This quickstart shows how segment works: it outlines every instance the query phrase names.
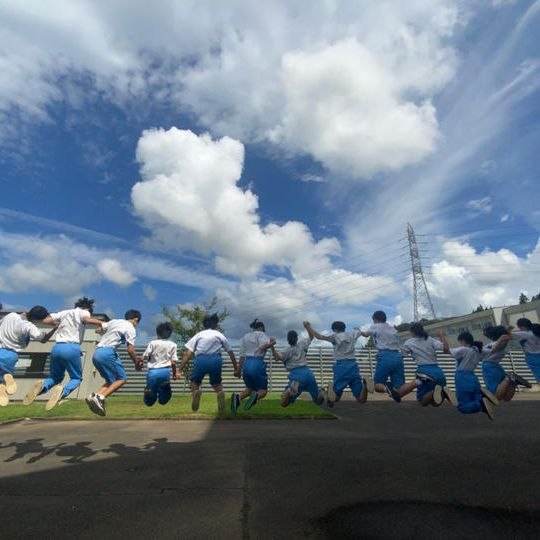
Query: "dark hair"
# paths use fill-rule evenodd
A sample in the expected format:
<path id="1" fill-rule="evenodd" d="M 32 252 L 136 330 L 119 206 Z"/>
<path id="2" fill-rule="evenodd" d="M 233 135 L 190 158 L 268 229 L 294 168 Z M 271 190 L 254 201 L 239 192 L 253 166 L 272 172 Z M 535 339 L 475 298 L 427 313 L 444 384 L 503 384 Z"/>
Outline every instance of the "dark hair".
<path id="1" fill-rule="evenodd" d="M 49 313 L 45 307 L 38 305 L 37 305 L 33 307 L 27 312 L 27 318 L 30 320 L 37 321 L 41 321 L 45 319 L 49 314 Z"/>
<path id="2" fill-rule="evenodd" d="M 219 323 L 219 318 L 217 314 L 218 313 L 215 313 L 211 315 L 206 315 L 204 319 L 203 320 L 203 327 L 206 329 L 216 329 Z"/>
<path id="3" fill-rule="evenodd" d="M 519 327 L 524 328 L 528 331 L 532 331 L 535 336 L 540 337 L 540 324 L 536 324 L 531 322 L 530 319 L 526 318 L 521 318 L 517 320 L 516 325 Z"/>
<path id="4" fill-rule="evenodd" d="M 158 338 L 162 339 L 166 339 L 170 337 L 173 331 L 173 327 L 171 323 L 169 322 L 162 322 L 157 325 L 156 330 L 156 334 Z"/>
<path id="5" fill-rule="evenodd" d="M 290 346 L 295 346 L 298 342 L 298 335 L 296 331 L 292 330 L 290 330 L 287 334 L 287 340 Z"/>
<path id="6" fill-rule="evenodd" d="M 87 297 L 83 297 L 78 299 L 75 303 L 74 307 L 84 309 L 88 311 L 92 314 L 93 312 L 95 300 Z"/>
<path id="7" fill-rule="evenodd" d="M 140 311 L 134 309 L 130 309 L 126 311 L 125 315 L 125 319 L 127 320 L 136 319 L 140 322 L 141 318 L 142 318 L 141 313 Z"/>
<path id="8" fill-rule="evenodd" d="M 346 326 L 344 322 L 340 321 L 334 321 L 331 326 L 332 331 L 337 332 L 344 332 L 346 328 Z"/>
<path id="9" fill-rule="evenodd" d="M 254 319 L 254 321 L 248 326 L 253 330 L 265 331 L 265 327 L 263 322 L 258 320 L 259 319 Z"/>
<path id="10" fill-rule="evenodd" d="M 459 334 L 457 338 L 458 341 L 464 341 L 469 347 L 473 347 L 473 346 L 477 348 L 479 352 L 481 352 L 483 347 L 483 343 L 479 341 L 474 341 L 474 338 L 470 332 L 466 331 L 464 331 Z"/>
<path id="11" fill-rule="evenodd" d="M 383 323 L 387 321 L 387 317 L 385 312 L 378 310 L 380 311 L 375 311 L 372 316 L 372 319 L 375 321 Z"/>
<path id="12" fill-rule="evenodd" d="M 493 341 L 497 341 L 500 337 L 509 333 L 507 329 L 504 326 L 498 325 L 496 326 L 488 326 L 484 328 L 483 333 L 484 336 Z"/>
<path id="13" fill-rule="evenodd" d="M 416 322 L 417 323 L 412 323 L 409 329 L 410 333 L 417 337 L 423 338 L 423 339 L 427 340 L 429 336 L 428 335 L 428 334 L 423 327 L 424 326 L 420 323 Z"/>

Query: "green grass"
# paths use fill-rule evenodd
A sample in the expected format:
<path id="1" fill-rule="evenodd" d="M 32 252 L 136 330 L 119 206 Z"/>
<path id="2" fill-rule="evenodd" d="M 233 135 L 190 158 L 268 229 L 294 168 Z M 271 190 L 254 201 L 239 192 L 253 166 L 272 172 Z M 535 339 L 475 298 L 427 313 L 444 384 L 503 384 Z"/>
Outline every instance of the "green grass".
<path id="1" fill-rule="evenodd" d="M 157 403 L 151 407 L 145 406 L 140 396 L 112 396 L 107 399 L 107 419 L 176 419 L 202 418 L 207 419 L 218 418 L 215 394 L 203 394 L 199 411 L 195 414 L 191 410 L 191 397 L 187 395 L 173 396 L 172 400 L 163 407 Z M 222 418 L 229 419 L 254 419 L 258 418 L 277 419 L 304 418 L 330 419 L 336 417 L 309 401 L 300 400 L 286 408 L 281 407 L 278 394 L 269 394 L 265 399 L 258 403 L 249 411 L 239 410 L 237 416 L 233 416 L 229 411 L 229 402 L 227 402 L 227 412 Z M 91 412 L 84 401 L 78 400 L 69 400 L 60 404 L 51 411 L 46 411 L 44 407 L 45 402 L 37 402 L 28 406 L 11 402 L 8 406 L 0 408 L 0 422 L 24 418 L 104 420 Z"/>

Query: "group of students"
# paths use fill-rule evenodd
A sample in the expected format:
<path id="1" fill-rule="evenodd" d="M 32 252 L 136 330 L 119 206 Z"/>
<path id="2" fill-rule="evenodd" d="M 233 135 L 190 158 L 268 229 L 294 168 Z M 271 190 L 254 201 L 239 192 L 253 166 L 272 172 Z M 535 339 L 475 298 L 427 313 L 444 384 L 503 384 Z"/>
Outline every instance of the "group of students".
<path id="1" fill-rule="evenodd" d="M 268 393 L 268 382 L 265 357 L 269 349 L 275 360 L 282 363 L 288 372 L 288 383 L 281 397 L 281 406 L 288 407 L 304 392 L 308 392 L 315 403 L 332 407 L 340 400 L 345 389 L 349 387 L 357 402 L 365 403 L 371 392 L 386 392 L 396 403 L 414 390 L 421 406 L 439 406 L 446 400 L 464 414 L 483 412 L 493 419 L 494 406 L 501 400 L 510 401 L 519 385 L 531 388 L 531 384 L 514 372 L 506 373 L 500 364 L 511 338 L 519 341 L 536 382 L 540 384 L 540 326 L 525 318 L 518 319 L 516 331 L 500 326 L 485 327 L 484 334 L 490 341 L 487 345 L 475 341 L 469 331 L 458 334 L 458 347 L 449 347 L 443 332 L 438 332 L 438 339 L 429 336 L 419 322 L 410 326 L 411 337 L 401 344 L 396 329 L 388 323 L 384 311 L 375 311 L 372 325 L 364 332 L 359 327 L 347 332 L 345 323 L 335 320 L 328 335 L 316 331 L 308 321 L 303 323 L 308 336 L 302 339 L 294 329 L 287 333 L 288 348 L 277 351 L 275 338 L 266 336 L 264 323 L 256 319 L 250 325 L 250 331 L 240 339 L 240 355 L 238 361 L 227 339 L 218 329 L 218 314 L 207 315 L 203 321 L 203 328 L 184 345 L 185 351 L 177 368 L 178 346 L 171 338 L 173 327 L 168 321 L 157 325 L 156 338 L 149 343 L 141 358 L 135 352 L 136 329 L 142 314 L 133 308 L 127 311 L 124 318 L 105 321 L 92 317 L 94 300 L 84 297 L 76 302 L 74 308 L 50 314 L 43 306 L 35 306 L 24 314 L 10 313 L 0 321 L 0 406 L 6 406 L 17 388 L 13 374 L 19 353 L 32 340 L 47 341 L 56 333 L 56 342 L 50 354 L 50 377 L 35 382 L 22 403 L 29 405 L 40 395 L 50 393 L 45 408 L 50 410 L 77 388 L 82 382 L 81 345 L 86 325 L 94 325 L 100 338 L 91 361 L 105 381 L 101 388 L 86 397 L 86 402 L 93 413 L 106 416 L 106 398 L 126 382 L 127 376 L 117 351 L 124 343 L 136 370 L 142 370 L 146 362 L 147 374 L 143 400 L 147 406 L 167 403 L 172 397 L 171 378 L 179 379 L 193 356 L 191 375 L 192 411 L 199 410 L 202 380 L 207 376 L 216 394 L 219 413 L 224 413 L 227 405 L 222 382 L 222 350 L 227 353 L 232 363 L 235 376 L 244 380 L 245 389 L 230 396 L 230 409 L 234 415 L 244 401 L 243 409 L 249 410 Z M 331 343 L 334 355 L 333 382 L 326 388 L 320 387 L 307 362 L 307 354 L 313 338 Z M 361 375 L 355 356 L 356 343 L 361 336 L 370 338 L 378 351 L 374 378 Z M 448 387 L 445 375 L 437 362 L 437 352 L 450 353 L 456 359 L 455 394 Z M 405 379 L 403 355 L 409 355 L 417 366 L 415 378 L 407 383 Z M 481 363 L 486 388 L 482 388 L 474 370 Z M 36 323 L 53 327 L 48 331 L 38 329 Z M 67 384 L 62 384 L 67 370 L 69 377 Z"/>

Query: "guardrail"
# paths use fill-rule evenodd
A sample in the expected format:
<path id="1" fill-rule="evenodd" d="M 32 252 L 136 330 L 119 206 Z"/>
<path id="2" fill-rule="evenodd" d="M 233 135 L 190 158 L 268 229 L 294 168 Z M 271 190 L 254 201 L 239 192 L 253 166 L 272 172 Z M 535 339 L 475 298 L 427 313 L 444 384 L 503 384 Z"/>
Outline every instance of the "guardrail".
<path id="1" fill-rule="evenodd" d="M 333 364 L 332 349 L 325 347 L 311 347 L 308 354 L 308 365 L 312 369 L 319 384 L 323 387 L 333 380 L 332 368 Z M 127 383 L 120 389 L 118 393 L 129 394 L 142 394 L 145 386 L 146 371 L 137 372 L 128 356 L 125 352 L 120 352 L 121 356 L 128 375 Z M 274 361 L 269 352 L 266 357 L 269 382 L 269 391 L 281 391 L 285 388 L 288 378 L 287 372 L 282 364 Z M 532 382 L 532 377 L 530 371 L 526 365 L 523 352 L 509 351 L 501 363 L 505 371 L 514 371 Z M 373 375 L 376 362 L 376 349 L 359 349 L 356 353 L 356 358 L 362 375 Z M 232 365 L 227 355 L 223 355 L 223 383 L 226 391 L 241 391 L 244 387 L 243 381 L 234 377 Z M 455 361 L 450 355 L 440 354 L 437 361 L 445 374 L 450 388 L 454 388 L 454 381 Z M 405 356 L 405 372 L 406 380 L 413 380 L 416 367 L 411 358 Z M 173 389 L 177 392 L 189 392 L 189 382 L 183 378 L 178 381 L 173 381 Z M 206 379 L 203 383 L 203 391 L 211 391 L 210 383 Z M 475 371 L 483 385 L 483 381 L 480 367 Z M 142 354 L 145 349 L 138 349 L 137 353 Z M 238 354 L 237 349 L 234 354 Z"/>

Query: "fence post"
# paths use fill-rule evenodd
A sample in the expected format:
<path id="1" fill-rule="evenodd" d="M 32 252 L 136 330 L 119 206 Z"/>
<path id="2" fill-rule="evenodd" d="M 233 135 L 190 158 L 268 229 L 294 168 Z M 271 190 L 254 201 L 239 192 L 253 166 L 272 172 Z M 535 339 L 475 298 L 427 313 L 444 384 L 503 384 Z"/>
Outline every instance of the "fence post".
<path id="1" fill-rule="evenodd" d="M 512 371 L 516 372 L 515 371 L 515 367 L 513 358 L 512 353 L 513 352 L 509 351 L 509 355 L 510 363 Z M 521 393 L 521 389 L 519 385 L 516 386 L 516 391 Z"/>
<path id="2" fill-rule="evenodd" d="M 321 384 L 323 387 L 325 383 L 324 376 L 323 362 L 322 355 L 322 349 L 320 345 L 319 348 L 319 358 L 320 378 Z"/>

